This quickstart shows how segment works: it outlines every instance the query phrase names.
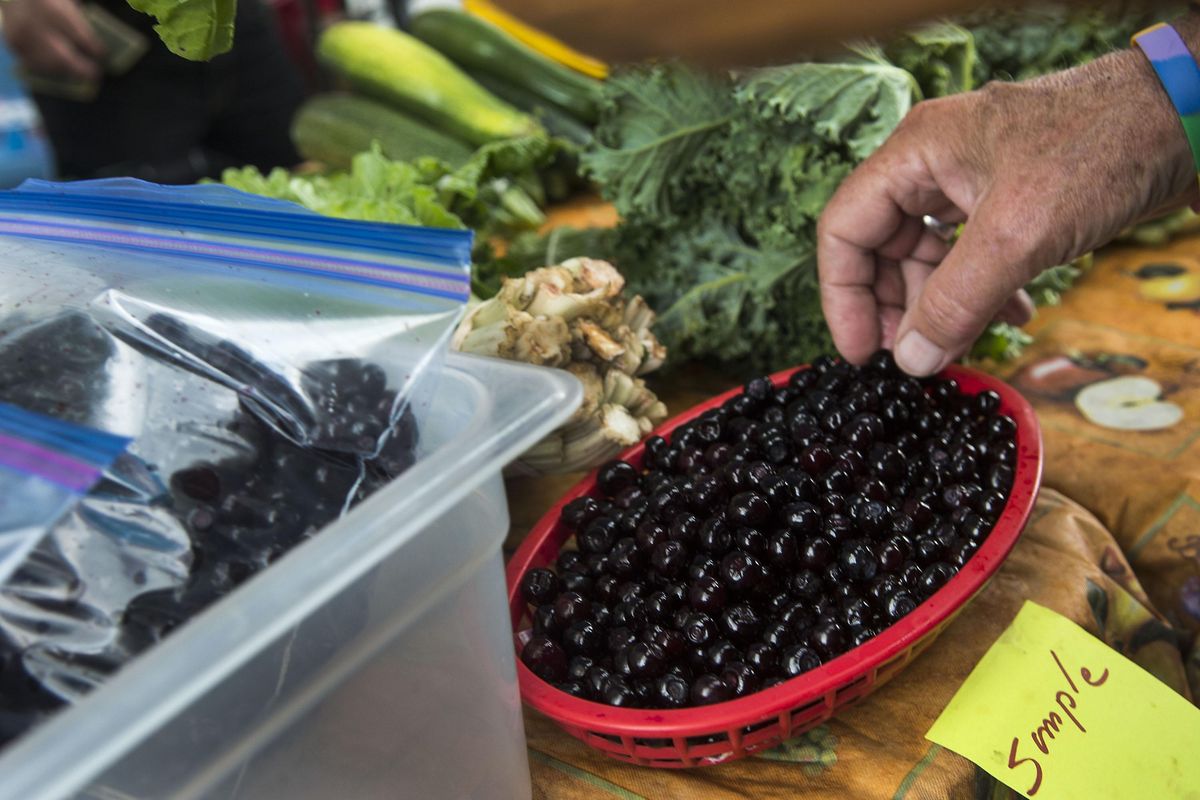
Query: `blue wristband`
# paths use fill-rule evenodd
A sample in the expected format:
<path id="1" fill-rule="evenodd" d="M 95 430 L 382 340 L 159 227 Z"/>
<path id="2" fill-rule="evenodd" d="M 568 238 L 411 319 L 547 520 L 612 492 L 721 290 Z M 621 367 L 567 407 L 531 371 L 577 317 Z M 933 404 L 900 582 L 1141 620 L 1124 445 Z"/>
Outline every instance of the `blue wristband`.
<path id="1" fill-rule="evenodd" d="M 1140 48 L 1157 74 L 1179 117 L 1190 147 L 1198 175 L 1200 175 L 1200 67 L 1180 35 L 1170 24 L 1158 23 L 1135 35 L 1132 40 L 1134 45 Z"/>

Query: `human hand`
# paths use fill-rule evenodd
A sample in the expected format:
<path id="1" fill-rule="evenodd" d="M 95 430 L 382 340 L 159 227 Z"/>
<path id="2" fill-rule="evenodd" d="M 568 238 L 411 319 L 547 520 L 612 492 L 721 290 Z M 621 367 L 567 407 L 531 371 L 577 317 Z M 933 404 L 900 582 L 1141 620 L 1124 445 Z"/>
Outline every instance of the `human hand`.
<path id="1" fill-rule="evenodd" d="M 7 0 L 2 7 L 4 37 L 22 67 L 30 72 L 51 76 L 68 76 L 85 80 L 95 80 L 101 75 L 101 61 L 105 53 L 103 45 L 91 27 L 76 0 Z"/>
<path id="2" fill-rule="evenodd" d="M 913 375 L 933 374 L 964 353 L 993 318 L 1021 324 L 1029 319 L 1033 307 L 1021 288 L 1044 269 L 1068 261 L 1104 243 L 1139 218 L 1187 203 L 1196 195 L 1196 173 L 1181 124 L 1144 55 L 1133 50 L 1116 53 L 1075 69 L 1020 84 L 990 84 L 981 90 L 917 104 L 885 144 L 845 180 L 824 211 L 818 226 L 818 257 L 823 307 L 837 347 L 847 360 L 859 364 L 880 346 L 893 348 L 898 365 Z M 926 214 L 946 223 L 966 222 L 953 247 L 923 224 Z"/>

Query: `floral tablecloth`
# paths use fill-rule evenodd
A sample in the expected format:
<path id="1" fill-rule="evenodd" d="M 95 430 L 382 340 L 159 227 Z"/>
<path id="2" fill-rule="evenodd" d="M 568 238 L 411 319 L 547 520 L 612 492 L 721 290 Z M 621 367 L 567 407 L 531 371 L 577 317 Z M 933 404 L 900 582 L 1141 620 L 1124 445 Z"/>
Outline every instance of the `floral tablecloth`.
<path id="1" fill-rule="evenodd" d="M 893 681 L 833 721 L 771 751 L 721 766 L 679 771 L 632 767 L 596 753 L 533 711 L 525 716 L 535 799 L 618 798 L 625 800 L 691 798 L 896 798 L 1005 798 L 1017 796 L 966 760 L 925 739 L 924 734 L 974 666 L 1028 598 L 1047 606 L 1082 625 L 1189 699 L 1200 697 L 1200 238 L 1192 237 L 1155 249 L 1114 249 L 1104 253 L 1059 307 L 1044 309 L 1028 330 L 1036 339 L 1020 360 L 995 370 L 1032 400 L 1042 420 L 1047 455 L 1044 488 L 1029 526 L 997 576 L 930 648 Z M 512 547 L 575 477 L 509 482 L 513 520 Z M 696 369 L 660 379 L 656 388 L 675 412 L 732 385 L 726 376 Z"/>

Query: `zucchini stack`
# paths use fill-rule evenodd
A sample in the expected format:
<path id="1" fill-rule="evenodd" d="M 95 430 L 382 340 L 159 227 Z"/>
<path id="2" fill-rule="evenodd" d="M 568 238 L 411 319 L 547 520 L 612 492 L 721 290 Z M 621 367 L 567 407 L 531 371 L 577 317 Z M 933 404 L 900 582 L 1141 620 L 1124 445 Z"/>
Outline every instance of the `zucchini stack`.
<path id="1" fill-rule="evenodd" d="M 556 50 L 537 49 L 501 27 L 503 17 L 494 22 L 466 11 L 438 8 L 422 12 L 411 21 L 411 34 L 363 22 L 343 22 L 328 28 L 318 43 L 318 58 L 341 78 L 350 91 L 317 95 L 306 102 L 293 123 L 293 137 L 302 156 L 332 168 L 348 169 L 354 156 L 377 142 L 384 156 L 401 162 L 432 156 L 455 166 L 465 163 L 478 146 L 528 136 L 552 136 L 580 146 L 588 142 L 598 115 L 602 88 L 591 61 L 556 44 Z"/>

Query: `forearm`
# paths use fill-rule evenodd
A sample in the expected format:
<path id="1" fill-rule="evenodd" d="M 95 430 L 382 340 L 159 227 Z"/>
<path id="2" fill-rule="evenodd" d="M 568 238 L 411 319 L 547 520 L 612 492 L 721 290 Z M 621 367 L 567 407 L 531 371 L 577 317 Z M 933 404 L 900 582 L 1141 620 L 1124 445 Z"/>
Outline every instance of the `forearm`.
<path id="1" fill-rule="evenodd" d="M 1027 94 L 1069 97 L 1076 115 L 1095 121 L 1080 148 L 1108 151 L 1110 163 L 1135 165 L 1121 173 L 1133 184 L 1113 187 L 1112 190 L 1129 192 L 1131 201 L 1141 210 L 1141 219 L 1193 202 L 1197 194 L 1196 166 L 1179 117 L 1148 59 L 1137 47 L 1130 47 L 1080 67 L 1033 80 L 1017 89 Z M 1194 9 L 1173 20 L 1173 25 L 1194 55 L 1200 53 L 1200 11 Z M 1087 246 L 1094 247 L 1103 242 L 1090 242 Z"/>

